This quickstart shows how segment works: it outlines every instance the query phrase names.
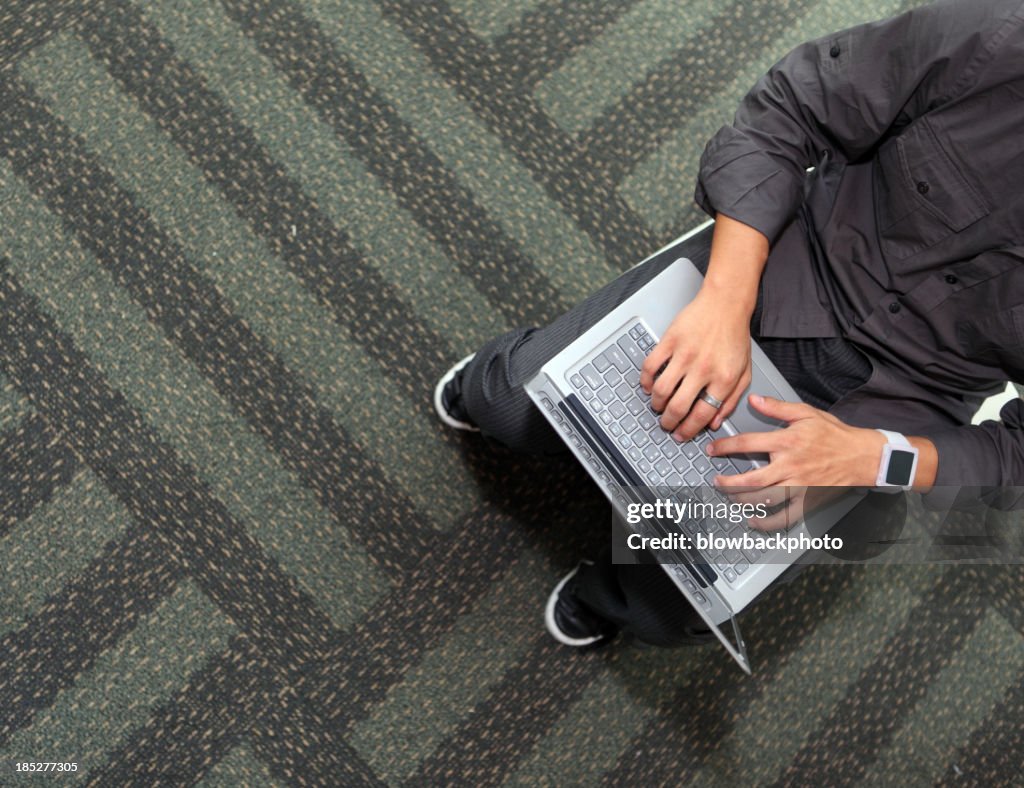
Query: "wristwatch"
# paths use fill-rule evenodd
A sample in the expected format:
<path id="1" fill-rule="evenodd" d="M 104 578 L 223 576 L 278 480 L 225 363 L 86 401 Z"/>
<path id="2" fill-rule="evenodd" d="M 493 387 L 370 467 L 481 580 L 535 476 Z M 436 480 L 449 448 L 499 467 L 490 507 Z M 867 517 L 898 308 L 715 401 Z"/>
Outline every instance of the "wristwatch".
<path id="1" fill-rule="evenodd" d="M 876 484 L 876 491 L 895 493 L 912 489 L 918 462 L 918 450 L 912 446 L 905 436 L 897 432 L 879 429 L 878 431 L 886 437 L 887 442 L 883 449 Z"/>

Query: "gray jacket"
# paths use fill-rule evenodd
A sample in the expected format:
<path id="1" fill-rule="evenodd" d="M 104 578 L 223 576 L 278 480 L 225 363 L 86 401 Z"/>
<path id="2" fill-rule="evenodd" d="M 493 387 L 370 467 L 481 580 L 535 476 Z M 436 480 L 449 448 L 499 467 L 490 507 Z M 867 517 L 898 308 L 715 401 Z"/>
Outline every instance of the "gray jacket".
<path id="1" fill-rule="evenodd" d="M 850 424 L 893 429 L 930 438 L 939 450 L 939 468 L 932 505 L 949 505 L 952 489 L 961 487 L 960 502 L 982 498 L 1002 508 L 1024 504 L 1009 486 L 1024 486 L 1024 403 L 1016 400 L 1002 409 L 1000 422 L 968 425 L 979 403 L 1011 380 L 1024 382 L 1024 4 L 1019 0 L 960 0 L 930 4 L 888 20 L 862 25 L 800 46 L 775 65 L 743 100 L 732 125 L 723 127 L 709 142 L 702 158 L 695 200 L 712 215 L 721 212 L 760 230 L 773 242 L 764 277 L 763 335 L 778 337 L 846 336 L 871 358 L 875 370 L 868 382 L 838 402 L 832 411 Z"/>

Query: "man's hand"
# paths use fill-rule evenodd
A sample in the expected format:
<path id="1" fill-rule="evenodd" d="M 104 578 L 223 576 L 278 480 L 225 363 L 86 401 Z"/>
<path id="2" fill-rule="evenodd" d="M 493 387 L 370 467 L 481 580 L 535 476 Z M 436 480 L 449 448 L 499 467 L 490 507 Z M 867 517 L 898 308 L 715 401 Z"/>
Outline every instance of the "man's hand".
<path id="1" fill-rule="evenodd" d="M 749 383 L 751 375 L 750 320 L 755 307 L 758 285 L 768 254 L 768 239 L 757 230 L 720 213 L 716 219 L 707 273 L 697 297 L 680 312 L 647 358 L 641 371 L 641 386 L 652 398 L 652 406 L 662 414 L 661 427 L 674 433 L 678 440 L 691 440 L 705 425 L 716 431 L 735 408 Z M 702 390 L 724 404 L 718 410 L 698 398 Z"/>
<path id="2" fill-rule="evenodd" d="M 735 408 L 751 380 L 751 347 L 748 315 L 719 300 L 708 290 L 702 289 L 694 300 L 679 313 L 647 358 L 641 371 L 641 387 L 652 396 L 652 407 L 661 413 L 661 426 L 667 430 L 673 430 L 679 440 L 689 440 L 707 424 L 716 430 Z M 698 398 L 703 389 L 724 403 L 718 410 Z M 663 365 L 665 370 L 655 377 Z"/>
<path id="3" fill-rule="evenodd" d="M 759 413 L 788 424 L 785 428 L 771 432 L 742 434 L 713 441 L 706 451 L 713 456 L 736 454 L 768 454 L 768 465 L 740 474 L 716 477 L 715 484 L 726 493 L 731 488 L 737 488 L 733 494 L 735 500 L 747 503 L 787 504 L 782 511 L 751 523 L 757 528 L 768 530 L 785 527 L 800 519 L 804 513 L 827 500 L 826 490 L 847 487 L 874 487 L 885 438 L 878 430 L 852 427 L 830 414 L 803 403 L 791 403 L 751 394 L 750 403 Z"/>

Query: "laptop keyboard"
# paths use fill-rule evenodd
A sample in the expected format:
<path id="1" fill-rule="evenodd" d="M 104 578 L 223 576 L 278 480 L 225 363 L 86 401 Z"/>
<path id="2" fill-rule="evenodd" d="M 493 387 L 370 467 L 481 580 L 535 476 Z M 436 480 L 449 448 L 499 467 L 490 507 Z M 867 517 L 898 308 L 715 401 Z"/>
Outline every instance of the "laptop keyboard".
<path id="1" fill-rule="evenodd" d="M 713 479 L 718 474 L 730 475 L 749 470 L 752 466 L 744 460 L 708 457 L 705 448 L 712 439 L 729 434 L 725 429 L 716 432 L 702 431 L 691 441 L 680 443 L 660 426 L 660 416 L 651 406 L 651 399 L 640 386 L 640 369 L 657 340 L 642 323 L 637 322 L 618 337 L 614 337 L 568 379 L 579 397 L 616 443 L 623 455 L 628 456 L 641 477 L 660 497 L 678 501 L 681 488 L 704 502 L 727 502 L 713 487 Z M 734 583 L 762 554 L 755 550 L 750 551 L 730 550 L 706 556 L 712 564 L 730 583 Z M 701 532 L 711 535 L 740 536 L 748 527 L 742 524 L 711 520 L 689 520 L 680 525 L 692 538 Z"/>

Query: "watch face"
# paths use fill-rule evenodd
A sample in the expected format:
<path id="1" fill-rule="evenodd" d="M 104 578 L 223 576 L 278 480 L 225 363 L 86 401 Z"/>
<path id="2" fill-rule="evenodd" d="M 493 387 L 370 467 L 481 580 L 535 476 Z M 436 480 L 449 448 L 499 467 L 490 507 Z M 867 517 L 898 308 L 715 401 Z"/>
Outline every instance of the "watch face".
<path id="1" fill-rule="evenodd" d="M 897 449 L 892 449 L 890 455 L 889 462 L 886 471 L 886 484 L 896 486 L 905 486 L 909 485 L 915 457 L 915 453 Z"/>

